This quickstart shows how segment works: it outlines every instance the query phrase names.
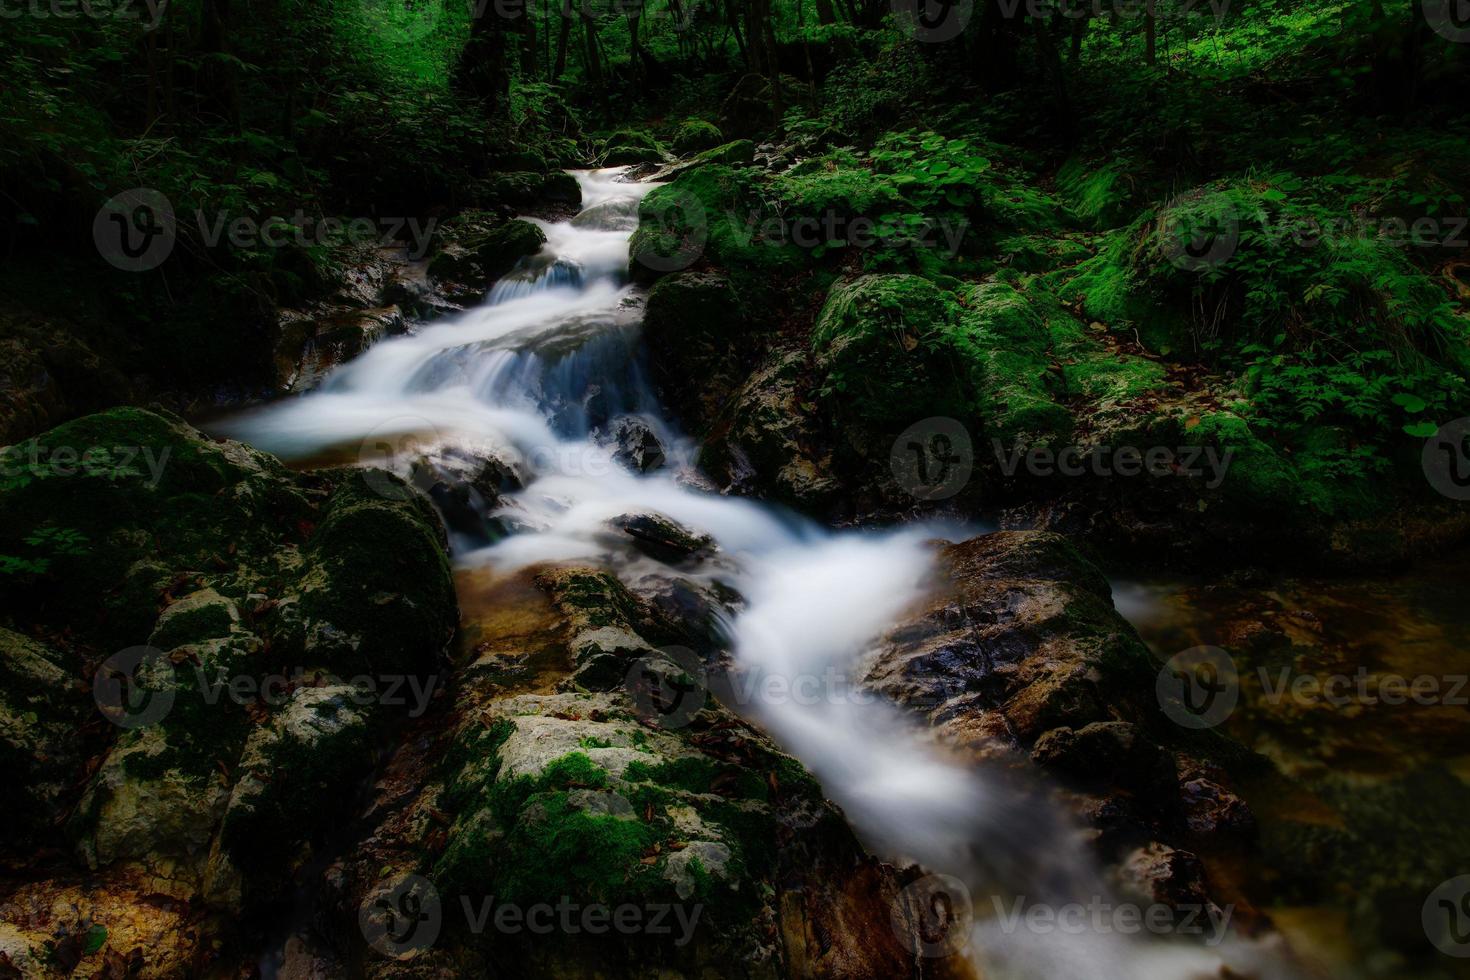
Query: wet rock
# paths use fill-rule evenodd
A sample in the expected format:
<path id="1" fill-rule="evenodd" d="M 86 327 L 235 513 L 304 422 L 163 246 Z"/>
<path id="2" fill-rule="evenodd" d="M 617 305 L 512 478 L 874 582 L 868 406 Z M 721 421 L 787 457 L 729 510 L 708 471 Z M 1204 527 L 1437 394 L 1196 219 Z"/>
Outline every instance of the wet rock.
<path id="1" fill-rule="evenodd" d="M 521 219 L 498 223 L 479 212 L 470 212 L 443 226 L 436 237 L 437 253 L 429 263 L 428 274 L 433 281 L 456 283 L 466 287 L 482 289 L 511 270 L 523 257 L 534 255 L 546 243 L 545 233 L 537 226 Z"/>
<path id="2" fill-rule="evenodd" d="M 371 309 L 339 309 L 304 318 L 294 311 L 285 311 L 278 326 L 274 357 L 276 388 L 286 392 L 301 392 L 313 389 L 331 369 L 357 356 L 387 336 L 401 334 L 407 329 L 402 312 L 396 305 Z"/>
<path id="3" fill-rule="evenodd" d="M 613 458 L 637 473 L 646 473 L 658 469 L 664 465 L 666 458 L 664 447 L 651 426 L 640 418 L 628 416 L 614 420 L 611 427 L 611 439 L 617 447 Z"/>
<path id="4" fill-rule="evenodd" d="M 728 277 L 710 272 L 679 272 L 662 278 L 649 294 L 643 329 L 652 357 L 655 380 L 680 418 L 698 432 L 707 431 L 743 378 L 739 371 L 738 343 L 746 329 L 743 306 Z"/>
<path id="5" fill-rule="evenodd" d="M 729 401 L 700 451 L 700 466 L 717 477 L 721 486 L 747 494 L 773 497 L 820 513 L 841 493 L 840 484 L 830 475 L 831 456 L 812 457 L 812 447 L 822 445 L 819 421 L 814 417 L 804 384 L 808 358 L 799 350 L 782 349 L 774 350 Z"/>
<path id="6" fill-rule="evenodd" d="M 660 514 L 647 512 L 621 515 L 608 521 L 608 527 L 639 551 L 659 561 L 669 564 L 679 564 L 709 557 L 714 553 L 715 546 L 712 538 L 705 534 L 695 532 Z"/>
<path id="7" fill-rule="evenodd" d="M 451 531 L 487 543 L 495 538 L 497 530 L 491 526 L 486 516 L 498 503 L 502 494 L 522 487 L 521 475 L 514 466 L 489 449 L 477 449 L 461 446 L 443 446 L 410 462 L 407 478 L 411 484 L 430 498 Z"/>
<path id="8" fill-rule="evenodd" d="M 1072 777 L 1106 785 L 1134 787 L 1149 791 L 1167 791 L 1174 774 L 1172 758 L 1134 724 L 1126 722 L 1095 722 L 1078 729 L 1063 727 L 1051 730 L 1038 739 L 1030 757 L 1039 765 L 1065 773 Z"/>
<path id="9" fill-rule="evenodd" d="M 1229 777 L 1220 767 L 1203 763 L 1187 757 L 1180 757 L 1178 776 L 1185 819 L 1190 830 L 1199 834 L 1245 838 L 1254 837 L 1257 827 L 1255 817 L 1246 801 L 1231 789 Z"/>
<path id="10" fill-rule="evenodd" d="M 1146 904 L 1163 904 L 1182 912 L 1202 910 L 1212 906 L 1204 866 L 1195 854 L 1157 842 L 1152 842 L 1133 851 L 1119 864 L 1118 877 L 1122 887 Z"/>
<path id="11" fill-rule="evenodd" d="M 976 712 L 998 712 L 1019 744 L 1029 747 L 1050 730 L 1063 727 L 1080 729 L 1095 722 L 1160 718 L 1152 696 L 1155 671 L 1146 649 L 1128 624 L 1113 609 L 1107 580 L 1062 536 L 1033 532 L 1000 532 L 939 548 L 942 583 L 937 597 L 929 605 L 888 633 L 868 675 L 868 683 L 900 704 L 911 704 L 942 725 Z"/>

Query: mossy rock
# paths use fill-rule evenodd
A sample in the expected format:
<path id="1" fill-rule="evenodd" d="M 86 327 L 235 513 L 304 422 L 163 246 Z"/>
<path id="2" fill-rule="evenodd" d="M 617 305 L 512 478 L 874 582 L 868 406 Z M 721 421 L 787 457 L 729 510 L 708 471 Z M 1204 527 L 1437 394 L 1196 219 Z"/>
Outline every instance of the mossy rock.
<path id="1" fill-rule="evenodd" d="M 602 141 L 599 155 L 602 165 L 610 167 L 652 162 L 660 162 L 668 156 L 666 148 L 651 134 L 644 130 L 634 129 L 621 129 L 612 133 Z"/>
<path id="2" fill-rule="evenodd" d="M 572 174 L 561 171 L 555 171 L 548 174 L 542 188 L 542 195 L 545 199 L 554 203 L 580 206 L 582 199 L 581 186 Z"/>
<path id="3" fill-rule="evenodd" d="M 545 234 L 539 227 L 527 221 L 516 219 L 481 232 L 478 223 L 451 230 L 448 235 L 462 230 L 464 234 L 447 243 L 430 263 L 428 273 L 431 278 L 469 283 L 488 283 L 509 273 L 523 257 L 536 254 L 546 242 Z"/>
<path id="4" fill-rule="evenodd" d="M 209 863 L 206 890 L 215 904 L 233 908 L 257 906 L 290 885 L 290 845 L 307 843 L 331 830 L 347 813 L 357 783 L 370 771 L 375 756 L 372 707 L 353 686 L 345 684 L 298 688 L 267 724 L 253 729 L 240 757 L 237 776 L 221 826 L 218 846 Z"/>
<path id="5" fill-rule="evenodd" d="M 775 281 L 798 273 L 807 265 L 808 257 L 790 243 L 763 240 L 760 235 L 763 213 L 750 172 L 722 164 L 712 163 L 684 171 L 668 183 L 653 189 L 639 205 L 640 224 L 630 243 L 630 276 L 638 282 L 650 283 L 662 276 L 705 262 L 715 264 L 728 275 L 752 304 L 772 299 Z"/>
<path id="6" fill-rule="evenodd" d="M 1063 440 L 1071 434 L 1072 414 L 1058 402 L 1050 350 L 1050 338 L 1043 320 L 1024 295 L 1006 283 L 988 283 L 972 289 L 965 297 L 963 321 L 967 329 L 965 345 L 972 358 L 985 434 L 1011 448 L 1022 442 Z"/>
<path id="7" fill-rule="evenodd" d="M 671 406 L 684 421 L 699 430 L 709 427 L 737 383 L 738 357 L 735 352 L 748 333 L 744 304 L 729 277 L 715 272 L 682 271 L 659 280 L 649 294 L 643 326 L 644 337 L 653 355 L 654 376 Z"/>
<path id="8" fill-rule="evenodd" d="M 967 364 L 967 350 L 952 297 L 921 277 L 906 275 L 871 275 L 834 285 L 812 331 L 811 344 L 818 376 L 815 394 L 837 424 L 849 422 L 895 434 L 914 422 L 933 415 L 972 420 L 979 406 Z"/>
<path id="9" fill-rule="evenodd" d="M 76 780 L 83 756 L 83 745 L 76 732 L 93 707 L 80 682 L 76 664 L 67 656 L 15 632 L 0 627 L 0 776 L 10 788 L 11 832 L 19 844 L 30 843 L 47 832 L 60 814 L 70 787 Z"/>
<path id="10" fill-rule="evenodd" d="M 111 651 L 146 641 L 159 610 L 160 567 L 179 570 L 236 568 L 258 560 L 267 562 L 288 539 L 299 538 L 300 523 L 310 520 L 312 505 L 306 491 L 275 459 L 238 443 L 212 442 L 177 419 L 134 408 L 119 408 L 68 423 L 8 450 L 14 459 L 29 462 L 0 489 L 0 553 L 38 564 L 0 602 L 20 622 L 64 623 L 81 638 Z"/>
<path id="11" fill-rule="evenodd" d="M 697 119 L 689 119 L 680 125 L 675 132 L 671 141 L 674 152 L 681 154 L 688 154 L 708 150 L 721 145 L 724 141 L 724 137 L 719 128 L 710 122 Z"/>

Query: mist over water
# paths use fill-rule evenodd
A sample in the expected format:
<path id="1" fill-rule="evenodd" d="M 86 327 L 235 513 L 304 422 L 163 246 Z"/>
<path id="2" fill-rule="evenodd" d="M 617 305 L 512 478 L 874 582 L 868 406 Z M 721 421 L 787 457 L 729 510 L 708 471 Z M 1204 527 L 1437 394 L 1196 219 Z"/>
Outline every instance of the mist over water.
<path id="1" fill-rule="evenodd" d="M 1262 952 L 1235 944 L 1211 950 L 1196 945 L 1094 933 L 1042 935 L 1006 926 L 995 905 L 1105 901 L 1110 895 L 1075 829 L 1042 799 L 988 783 L 972 763 L 951 756 L 891 705 L 860 692 L 862 662 L 877 637 L 923 595 L 934 567 L 929 538 L 964 531 L 918 525 L 887 531 L 834 533 L 776 507 L 701 491 L 690 473 L 691 447 L 662 412 L 645 374 L 639 343 L 640 300 L 624 275 L 639 201 L 652 185 L 621 181 L 617 169 L 578 173 L 585 209 L 569 222 L 538 222 L 548 237 L 544 249 L 494 286 L 484 305 L 379 344 L 333 372 L 315 392 L 227 420 L 217 430 L 289 459 L 344 451 L 382 462 L 443 446 L 477 446 L 516 461 L 527 485 L 504 499 L 494 515 L 511 534 L 488 547 L 457 539 L 457 563 L 508 571 L 546 561 L 611 560 L 604 522 L 622 514 L 655 511 L 716 539 L 720 555 L 691 576 L 722 580 L 743 594 L 748 604 L 732 622 L 736 691 L 758 692 L 734 705 L 810 768 L 869 845 L 883 857 L 954 877 L 969 888 L 977 917 L 969 953 L 991 977 L 1173 978 L 1215 975 L 1226 949 L 1237 964 Z M 660 437 L 669 459 L 664 469 L 644 476 L 626 470 L 598 436 L 623 415 L 640 418 Z M 816 697 L 762 699 L 758 694 L 771 677 L 816 689 Z"/>

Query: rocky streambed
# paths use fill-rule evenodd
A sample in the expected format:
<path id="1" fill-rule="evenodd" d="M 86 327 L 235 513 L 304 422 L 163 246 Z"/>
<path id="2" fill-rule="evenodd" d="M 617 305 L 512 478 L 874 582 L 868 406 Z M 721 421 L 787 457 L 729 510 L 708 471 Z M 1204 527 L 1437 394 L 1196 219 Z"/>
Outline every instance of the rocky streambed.
<path id="1" fill-rule="evenodd" d="M 967 394 L 919 344 L 911 365 L 883 345 L 888 327 L 953 316 L 946 300 L 901 277 L 867 277 L 833 288 L 810 350 L 789 337 L 754 355 L 749 298 L 709 256 L 645 291 L 626 282 L 627 253 L 647 187 L 608 171 L 579 174 L 584 211 L 569 220 L 472 223 L 428 268 L 437 296 L 500 278 L 484 305 L 434 323 L 408 322 L 301 376 L 313 393 L 198 430 L 169 415 L 122 408 L 70 422 L 13 447 L 0 497 L 0 556 L 6 556 L 0 754 L 19 816 L 0 856 L 0 972 L 65 976 L 1066 977 L 1298 976 L 1313 966 L 1275 927 L 1270 890 L 1240 871 L 1263 847 L 1256 792 L 1288 767 L 1256 741 L 1185 723 L 1158 683 L 1175 639 L 1123 604 L 1154 642 L 1152 651 L 1121 613 L 1083 535 L 970 527 L 931 511 L 904 527 L 838 532 L 717 488 L 747 490 L 851 519 L 913 508 L 888 449 L 904 425 L 965 409 Z M 1225 645 L 1275 655 L 1295 642 L 1276 609 Z M 982 286 L 972 315 L 1000 322 L 1019 300 Z M 1390 966 L 1422 962 L 1412 942 Z M 1075 908 L 1091 926 L 1058 925 Z"/>

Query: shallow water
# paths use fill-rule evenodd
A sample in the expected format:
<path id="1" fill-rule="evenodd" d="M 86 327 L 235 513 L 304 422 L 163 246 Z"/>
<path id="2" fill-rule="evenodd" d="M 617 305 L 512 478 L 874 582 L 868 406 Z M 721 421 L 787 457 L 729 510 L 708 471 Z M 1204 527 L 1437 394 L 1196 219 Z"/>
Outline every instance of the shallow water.
<path id="1" fill-rule="evenodd" d="M 454 540 L 459 582 L 480 601 L 521 569 L 547 561 L 588 560 L 634 575 L 651 560 L 611 550 L 604 522 L 630 512 L 656 511 L 715 539 L 720 555 L 693 575 L 720 580 L 746 597 L 746 607 L 729 625 L 733 646 L 735 708 L 758 723 L 813 771 L 865 840 L 882 856 L 952 877 L 971 893 L 976 921 L 968 952 L 989 976 L 1136 980 L 1210 975 L 1226 960 L 1264 976 L 1283 976 L 1264 949 L 1228 940 L 1218 948 L 1093 931 L 1036 933 L 1004 919 L 1017 897 L 1028 905 L 1107 902 L 1112 900 L 1075 827 L 1046 803 L 991 785 L 982 771 L 947 754 L 893 707 L 863 694 L 854 673 L 877 636 L 922 595 L 934 561 L 928 541 L 938 535 L 964 536 L 965 529 L 915 525 L 889 530 L 834 533 L 776 507 L 701 491 L 690 471 L 691 447 L 662 411 L 646 379 L 638 335 L 642 296 L 624 280 L 628 242 L 646 184 L 622 182 L 619 169 L 578 173 L 586 209 L 570 222 L 542 222 L 548 245 L 493 288 L 484 305 L 376 346 L 331 374 L 316 392 L 224 421 L 215 429 L 289 459 L 315 459 L 352 450 L 360 462 L 399 465 L 408 456 L 443 445 L 483 447 L 517 464 L 526 488 L 505 498 L 492 516 L 510 533 L 490 546 L 465 537 Z M 642 476 L 622 468 L 599 437 L 613 419 L 632 415 L 650 424 L 669 452 L 666 469 Z M 771 696 L 773 679 L 783 691 L 815 691 L 815 696 Z"/>
<path id="2" fill-rule="evenodd" d="M 1212 877 L 1236 883 L 1248 899 L 1263 909 L 1321 975 L 1346 978 L 1470 976 L 1470 962 L 1436 954 L 1414 957 L 1411 946 L 1424 941 L 1419 906 L 1438 883 L 1470 871 L 1470 834 L 1464 833 L 1464 815 L 1470 802 L 1470 647 L 1469 558 L 1455 556 L 1423 563 L 1402 574 L 1340 579 L 1282 578 L 1250 583 L 1115 581 L 1115 601 L 1161 661 L 1198 644 L 1246 649 L 1264 632 L 1274 639 L 1255 641 L 1263 652 L 1239 654 L 1240 702 L 1224 724 L 1230 735 L 1273 761 L 1279 770 L 1241 786 L 1261 825 L 1261 848 L 1246 855 L 1220 855 L 1210 861 Z M 1385 703 L 1394 695 L 1387 678 L 1405 680 L 1405 703 Z M 1419 678 L 1423 704 L 1411 694 Z"/>

